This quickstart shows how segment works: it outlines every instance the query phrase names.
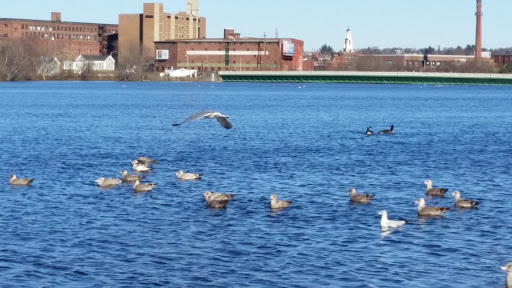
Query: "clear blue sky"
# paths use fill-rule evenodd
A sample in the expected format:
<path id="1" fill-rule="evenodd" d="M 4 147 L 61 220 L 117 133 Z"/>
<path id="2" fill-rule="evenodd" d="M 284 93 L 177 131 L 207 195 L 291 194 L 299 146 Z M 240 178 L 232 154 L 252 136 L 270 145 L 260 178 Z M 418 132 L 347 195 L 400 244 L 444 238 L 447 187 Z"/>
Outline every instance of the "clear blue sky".
<path id="1" fill-rule="evenodd" d="M 275 37 L 277 27 L 279 37 L 288 37 L 304 40 L 306 50 L 318 49 L 324 43 L 330 45 L 336 50 L 342 49 L 346 27 L 351 27 L 355 48 L 359 49 L 374 46 L 381 48 L 401 47 L 406 48 L 421 48 L 429 46 L 453 47 L 460 45 L 474 44 L 476 0 L 431 0 L 427 1 L 415 0 L 327 0 L 321 1 L 295 0 L 199 0 L 199 15 L 207 18 L 207 37 L 214 38 L 222 37 L 223 28 L 232 27 L 244 37 L 263 37 L 264 32 L 269 37 Z M 63 21 L 93 22 L 118 24 L 118 14 L 141 13 L 143 3 L 152 1 L 126 0 L 83 1 L 65 0 L 1 0 L 0 18 L 21 18 L 49 20 L 51 11 L 61 12 Z M 509 31 L 512 26 L 512 0 L 483 0 L 483 48 L 512 47 L 512 38 Z M 165 12 L 172 13 L 186 10 L 186 0 L 157 1 L 163 3 Z"/>

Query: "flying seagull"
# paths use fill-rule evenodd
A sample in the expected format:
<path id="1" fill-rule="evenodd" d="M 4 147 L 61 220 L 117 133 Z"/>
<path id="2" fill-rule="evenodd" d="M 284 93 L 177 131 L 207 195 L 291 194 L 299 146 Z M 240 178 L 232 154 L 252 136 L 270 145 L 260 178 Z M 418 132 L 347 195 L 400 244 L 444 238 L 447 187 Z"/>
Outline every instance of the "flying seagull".
<path id="1" fill-rule="evenodd" d="M 216 119 L 223 127 L 227 129 L 232 129 L 232 124 L 226 119 L 230 117 L 229 116 L 221 114 L 221 113 L 213 111 L 203 111 L 198 113 L 191 116 L 182 122 L 175 124 L 171 124 L 174 126 L 178 126 L 185 123 L 198 119 L 203 118 L 212 119 Z"/>

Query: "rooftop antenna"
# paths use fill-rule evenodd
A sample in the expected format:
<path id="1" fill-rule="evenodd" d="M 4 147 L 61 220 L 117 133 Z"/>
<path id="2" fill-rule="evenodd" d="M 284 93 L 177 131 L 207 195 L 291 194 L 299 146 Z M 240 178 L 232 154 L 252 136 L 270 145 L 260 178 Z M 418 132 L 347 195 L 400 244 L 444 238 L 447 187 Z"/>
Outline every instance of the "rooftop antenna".
<path id="1" fill-rule="evenodd" d="M 275 38 L 279 38 L 278 35 L 278 28 L 275 28 Z"/>

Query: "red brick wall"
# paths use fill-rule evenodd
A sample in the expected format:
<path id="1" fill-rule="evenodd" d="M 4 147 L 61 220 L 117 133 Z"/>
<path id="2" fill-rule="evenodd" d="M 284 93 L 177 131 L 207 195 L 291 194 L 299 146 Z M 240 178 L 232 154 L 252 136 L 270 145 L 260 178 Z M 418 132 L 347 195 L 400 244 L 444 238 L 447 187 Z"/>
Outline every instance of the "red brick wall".
<path id="1" fill-rule="evenodd" d="M 158 42 L 155 43 L 156 50 L 169 50 L 169 60 L 156 62 L 156 71 L 162 71 L 165 69 L 172 69 L 187 68 L 201 71 L 205 70 L 214 71 L 269 71 L 302 70 L 303 46 L 303 41 L 291 39 L 295 44 L 295 52 L 293 57 L 282 57 L 282 42 L 278 39 L 253 39 L 244 41 L 244 39 L 232 40 L 210 40 L 206 39 L 202 41 L 180 41 Z M 226 65 L 226 44 L 230 52 L 228 61 L 228 65 Z M 259 56 L 257 51 L 260 51 Z M 215 53 L 218 55 L 211 55 Z"/>

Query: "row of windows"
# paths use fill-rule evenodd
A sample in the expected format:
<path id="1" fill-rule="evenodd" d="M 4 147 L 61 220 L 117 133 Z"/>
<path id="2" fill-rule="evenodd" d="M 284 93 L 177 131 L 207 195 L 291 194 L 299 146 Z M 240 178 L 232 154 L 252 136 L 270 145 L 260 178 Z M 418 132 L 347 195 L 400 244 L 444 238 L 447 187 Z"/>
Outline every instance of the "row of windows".
<path id="1" fill-rule="evenodd" d="M 32 37 L 49 38 L 53 40 L 56 39 L 80 40 L 97 41 L 98 37 L 97 36 L 74 34 L 66 34 L 68 33 L 57 34 L 38 32 L 24 32 L 24 36 L 27 37 Z"/>
<path id="2" fill-rule="evenodd" d="M 22 30 L 43 31 L 54 31 L 75 32 L 83 32 L 98 33 L 98 29 L 97 27 L 67 26 L 44 26 L 28 25 L 22 24 L 21 27 Z M 114 29 L 108 29 L 106 30 L 108 34 L 114 34 L 118 32 Z"/>

